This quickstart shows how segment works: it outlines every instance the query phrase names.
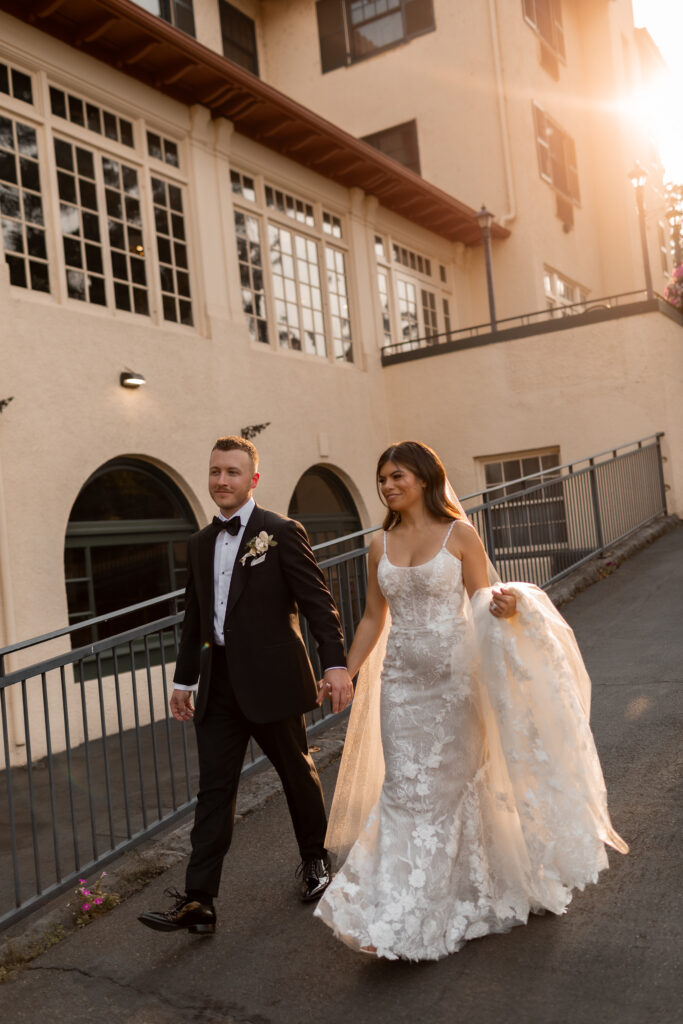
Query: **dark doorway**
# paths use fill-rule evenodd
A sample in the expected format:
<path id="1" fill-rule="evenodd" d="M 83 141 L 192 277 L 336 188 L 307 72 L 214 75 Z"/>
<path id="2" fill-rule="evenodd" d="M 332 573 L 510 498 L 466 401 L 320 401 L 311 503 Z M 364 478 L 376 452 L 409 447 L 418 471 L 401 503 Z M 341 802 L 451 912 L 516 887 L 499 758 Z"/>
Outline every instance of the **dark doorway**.
<path id="1" fill-rule="evenodd" d="M 102 465 L 84 484 L 72 508 L 65 540 L 65 577 L 70 625 L 181 589 L 186 579 L 186 540 L 199 527 L 188 503 L 176 485 L 162 472 L 150 464 L 132 459 L 117 459 Z M 169 601 L 72 633 L 72 645 L 76 647 L 134 628 L 179 610 L 177 601 Z"/>

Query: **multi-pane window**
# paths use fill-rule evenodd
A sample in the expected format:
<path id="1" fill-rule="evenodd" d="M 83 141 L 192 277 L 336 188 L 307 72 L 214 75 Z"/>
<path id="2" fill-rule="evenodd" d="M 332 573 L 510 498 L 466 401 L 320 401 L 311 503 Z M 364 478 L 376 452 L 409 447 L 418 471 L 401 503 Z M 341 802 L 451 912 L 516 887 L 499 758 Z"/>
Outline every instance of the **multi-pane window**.
<path id="1" fill-rule="evenodd" d="M 398 278 L 397 283 L 397 288 L 401 341 L 417 341 L 420 334 L 418 316 L 417 289 L 414 283 Z"/>
<path id="2" fill-rule="evenodd" d="M 133 127 L 130 121 L 100 107 L 77 96 L 51 86 L 50 91 L 51 110 L 54 115 L 69 121 L 114 141 L 130 147 L 134 147 Z"/>
<path id="3" fill-rule="evenodd" d="M 149 156 L 160 161 L 164 162 L 173 167 L 179 168 L 179 155 L 177 143 L 151 131 L 147 131 L 147 145 Z"/>
<path id="4" fill-rule="evenodd" d="M 61 226 L 66 276 L 67 294 L 71 298 L 99 305 L 108 304 L 106 279 L 111 266 L 113 302 L 115 308 L 148 315 L 149 306 L 138 170 L 108 156 L 99 156 L 90 150 L 58 137 L 54 142 Z M 101 166 L 105 212 L 101 211 L 99 197 L 98 162 Z"/>
<path id="5" fill-rule="evenodd" d="M 269 223 L 268 234 L 276 318 L 280 346 L 297 350 L 320 356 L 326 356 L 326 351 L 321 284 L 317 243 L 312 239 Z"/>
<path id="6" fill-rule="evenodd" d="M 486 486 L 494 500 L 503 497 L 509 500 L 490 509 L 493 538 L 496 550 L 513 548 L 518 550 L 531 551 L 545 547 L 566 544 L 568 537 L 563 485 L 559 480 L 559 453 L 555 451 L 533 452 L 522 455 L 501 456 L 484 462 Z"/>
<path id="7" fill-rule="evenodd" d="M 377 279 L 378 277 L 378 286 L 382 324 L 383 344 L 388 345 L 392 343 L 390 303 L 388 273 L 384 268 L 378 268 Z"/>
<path id="8" fill-rule="evenodd" d="M 320 357 L 330 356 L 349 362 L 353 360 L 352 334 L 347 273 L 347 258 L 342 217 L 329 211 L 316 209 L 313 204 L 233 168 L 230 173 L 230 188 L 236 203 L 234 216 L 242 306 L 251 340 L 268 343 L 276 339 L 279 347 Z M 268 328 L 268 316 L 274 316 L 274 327 Z M 264 259 L 264 237 L 267 245 L 268 257 Z M 263 213 L 256 211 L 262 203 Z"/>
<path id="9" fill-rule="evenodd" d="M 134 0 L 137 4 L 183 31 L 192 36 L 195 36 L 195 27 L 192 0 Z"/>
<path id="10" fill-rule="evenodd" d="M 193 322 L 189 269 L 182 190 L 180 186 L 152 175 L 151 180 L 154 215 L 156 230 L 163 315 L 165 320 L 191 326 Z"/>
<path id="11" fill-rule="evenodd" d="M 139 184 L 137 170 L 111 158 L 102 156 L 102 161 L 110 252 L 114 285 L 114 301 L 117 308 L 147 315 L 149 310 Z"/>
<path id="12" fill-rule="evenodd" d="M 15 68 L 9 66 L 3 62 L 0 62 L 0 92 L 32 105 L 33 101 L 32 84 L 31 77 Z"/>
<path id="13" fill-rule="evenodd" d="M 523 0 L 523 7 L 524 15 L 529 23 L 533 26 L 544 43 L 560 58 L 565 59 L 565 47 L 561 5 L 561 0 Z"/>
<path id="14" fill-rule="evenodd" d="M 448 298 L 442 298 L 442 304 L 444 331 L 446 335 L 446 339 L 450 341 L 451 329 L 451 323 L 450 304 Z"/>
<path id="15" fill-rule="evenodd" d="M 353 361 L 351 326 L 347 291 L 345 258 L 344 253 L 337 249 L 325 246 L 325 254 L 332 343 L 335 358 L 348 361 Z"/>
<path id="16" fill-rule="evenodd" d="M 254 179 L 248 175 L 232 170 L 230 173 L 231 191 L 235 194 L 251 202 L 255 202 L 256 198 Z"/>
<path id="17" fill-rule="evenodd" d="M 256 75 L 259 73 L 255 25 L 253 20 L 225 0 L 219 0 L 219 4 L 223 50 L 224 55 Z"/>
<path id="18" fill-rule="evenodd" d="M 416 120 L 414 120 L 361 137 L 363 140 L 381 152 L 418 174 L 421 174 L 418 145 Z"/>
<path id="19" fill-rule="evenodd" d="M 539 167 L 541 176 L 563 195 L 578 203 L 580 199 L 575 145 L 573 139 L 564 131 L 535 103 L 533 107 L 536 132 Z"/>
<path id="20" fill-rule="evenodd" d="M 56 137 L 54 143 L 58 185 L 60 217 L 66 273 L 67 293 L 69 297 L 99 305 L 106 305 L 105 275 L 102 238 L 100 228 L 95 162 L 95 156 L 91 151 Z"/>
<path id="21" fill-rule="evenodd" d="M 449 335 L 452 329 L 450 297 L 446 267 L 442 264 L 436 264 L 431 258 L 405 247 L 397 242 L 390 242 L 381 235 L 375 235 L 374 246 L 377 263 L 377 278 L 384 347 L 395 343 L 411 348 L 433 344 Z M 399 336 L 392 339 L 392 321 L 399 326 Z M 439 283 L 435 281 L 436 266 L 439 267 Z M 389 251 L 392 257 L 391 264 L 386 256 Z"/>
<path id="22" fill-rule="evenodd" d="M 434 30 L 435 24 L 432 0 L 318 0 L 316 6 L 322 67 L 323 73 L 365 58 L 382 51 L 396 46 L 416 36 Z"/>
<path id="23" fill-rule="evenodd" d="M 324 211 L 322 216 L 323 218 L 323 232 L 335 238 L 342 239 L 342 226 L 340 218 L 325 211 Z"/>
<path id="24" fill-rule="evenodd" d="M 431 277 L 432 271 L 431 261 L 428 258 L 395 243 L 392 246 L 393 258 L 395 262 L 399 263 L 405 267 L 426 275 Z"/>
<path id="25" fill-rule="evenodd" d="M 260 226 L 258 218 L 235 209 L 235 225 L 242 305 L 243 311 L 246 317 L 251 340 L 267 343 L 269 342 Z"/>
<path id="26" fill-rule="evenodd" d="M 436 304 L 436 294 L 423 288 L 421 291 L 421 298 L 424 329 L 424 336 L 430 341 L 436 340 L 438 333 L 437 311 Z"/>
<path id="27" fill-rule="evenodd" d="M 265 185 L 265 192 L 266 206 L 295 220 L 310 227 L 315 226 L 315 219 L 313 206 L 289 194 L 274 188 L 269 185 Z"/>
<path id="28" fill-rule="evenodd" d="M 47 293 L 50 289 L 43 208 L 36 132 L 34 128 L 5 117 L 0 117 L 0 211 L 3 245 L 11 284 Z"/>
<path id="29" fill-rule="evenodd" d="M 551 310 L 561 310 L 565 307 L 575 306 L 574 312 L 581 312 L 588 296 L 587 290 L 554 270 L 546 267 L 543 274 L 545 296 L 547 308 Z"/>

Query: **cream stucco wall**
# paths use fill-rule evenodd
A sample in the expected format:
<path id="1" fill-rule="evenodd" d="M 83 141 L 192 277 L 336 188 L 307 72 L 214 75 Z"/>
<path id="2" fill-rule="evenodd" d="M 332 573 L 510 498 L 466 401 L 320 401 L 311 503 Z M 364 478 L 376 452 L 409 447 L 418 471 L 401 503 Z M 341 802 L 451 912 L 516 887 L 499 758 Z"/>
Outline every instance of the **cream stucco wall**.
<path id="1" fill-rule="evenodd" d="M 452 481 L 462 495 L 485 487 L 481 466 L 474 460 L 506 453 L 559 447 L 561 463 L 576 462 L 590 455 L 664 430 L 665 478 L 670 512 L 683 513 L 683 350 L 680 325 L 659 313 L 651 314 L 507 341 L 385 368 L 392 433 L 423 438 L 441 453 Z"/>
<path id="2" fill-rule="evenodd" d="M 580 0 L 562 5 L 567 56 L 556 81 L 539 63 L 539 36 L 524 19 L 521 1 L 493 0 L 464 4 L 434 0 L 436 30 L 349 66 L 322 74 L 314 0 L 262 0 L 260 26 L 263 43 L 263 75 L 265 79 L 358 137 L 413 119 L 417 121 L 422 176 L 475 208 L 484 203 L 512 230 L 512 238 L 493 243 L 498 316 L 503 317 L 544 308 L 543 269 L 547 265 L 585 288 L 595 297 L 644 287 L 636 212 L 627 175 L 636 159 L 650 166 L 650 140 L 628 111 L 627 93 L 638 85 L 631 0 Z M 576 142 L 581 201 L 574 209 L 574 228 L 566 233 L 555 213 L 555 192 L 539 176 L 532 103 L 540 105 Z M 661 195 L 648 190 L 650 246 L 655 288 L 662 291 L 665 282 L 659 270 L 656 223 L 661 216 Z M 486 292 L 478 287 L 471 295 L 473 321 L 487 320 Z M 624 65 L 622 36 L 631 46 L 634 60 L 629 76 Z M 482 281 L 481 252 L 472 253 L 475 281 Z"/>
<path id="3" fill-rule="evenodd" d="M 29 26 L 0 14 L 0 57 L 34 74 L 34 107 L 0 95 L 1 112 L 35 126 L 38 133 L 52 290 L 48 296 L 10 285 L 7 265 L 0 260 L 0 398 L 15 397 L 0 417 L 0 646 L 64 626 L 69 621 L 64 580 L 64 538 L 72 504 L 90 474 L 108 460 L 128 455 L 157 465 L 180 487 L 203 526 L 214 512 L 205 488 L 208 453 L 215 436 L 267 421 L 271 424 L 257 439 L 263 471 L 256 497 L 265 505 L 285 512 L 300 475 L 315 464 L 326 464 L 347 483 L 365 527 L 381 518 L 374 477 L 376 455 L 392 440 L 412 435 L 435 445 L 461 493 L 482 487 L 477 457 L 558 445 L 564 462 L 664 429 L 671 508 L 683 514 L 681 327 L 660 313 L 491 345 L 381 369 L 380 350 L 384 340 L 376 279 L 375 234 L 427 256 L 445 269 L 455 327 L 488 319 L 482 251 L 449 242 L 387 210 L 358 189 L 347 190 L 235 132 L 227 121 L 212 121 L 206 108 L 187 107 Z M 537 38 L 519 16 L 520 4 L 495 3 L 505 103 L 494 89 L 490 3 L 458 5 L 436 0 L 438 31 L 349 69 L 320 76 L 314 4 L 243 1 L 239 7 L 257 18 L 263 77 L 359 135 L 416 115 L 426 175 L 462 200 L 512 214 L 510 238 L 493 246 L 500 316 L 542 307 L 542 264 L 548 263 L 599 293 L 637 285 L 640 261 L 630 186 L 610 187 L 627 151 L 602 134 L 600 119 L 585 113 L 589 82 L 572 63 L 555 84 L 537 67 Z M 153 285 L 149 318 L 67 299 L 52 149 L 53 133 L 105 151 L 140 168 L 150 283 L 157 280 L 143 135 L 148 127 L 178 142 L 182 169 L 152 168 L 184 186 L 195 327 L 165 323 Z M 234 229 L 233 168 L 290 192 L 343 219 L 355 357 L 353 364 L 278 349 L 272 320 L 270 346 L 251 342 L 243 315 Z M 582 202 L 573 232 L 565 235 L 555 217 L 553 193 L 538 177 L 530 104 L 544 89 L 554 91 L 555 116 L 572 132 L 603 139 L 604 146 L 580 155 Z M 56 83 L 133 121 L 136 150 L 96 140 L 84 129 L 49 118 L 48 84 Z M 197 3 L 198 38 L 217 50 L 217 8 L 208 0 Z M 626 19 L 622 2 L 584 10 L 581 18 Z M 119 387 L 119 374 L 127 367 L 143 373 L 148 384 L 136 392 Z M 568 47 L 576 48 L 581 6 L 566 5 Z M 8 658 L 8 671 L 36 660 L 34 651 Z M 66 650 L 63 640 L 41 649 L 40 657 Z M 42 695 L 35 686 L 29 696 L 39 720 Z M 15 738 L 21 735 L 20 709 L 14 701 Z M 505 175 L 505 145 L 511 152 L 511 178 Z M 267 211 L 256 203 L 252 212 L 265 223 Z M 155 673 L 155 700 L 164 698 Z M 393 337 L 400 337 L 394 305 Z"/>

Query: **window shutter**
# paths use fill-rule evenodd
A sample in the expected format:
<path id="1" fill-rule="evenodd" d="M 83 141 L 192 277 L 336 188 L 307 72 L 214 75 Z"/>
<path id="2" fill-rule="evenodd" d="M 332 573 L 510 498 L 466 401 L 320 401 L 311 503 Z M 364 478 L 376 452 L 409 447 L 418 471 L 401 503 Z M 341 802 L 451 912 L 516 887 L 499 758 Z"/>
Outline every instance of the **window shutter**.
<path id="1" fill-rule="evenodd" d="M 342 0 L 319 0 L 316 4 L 322 69 L 324 73 L 347 64 L 347 53 L 343 5 Z"/>
<path id="2" fill-rule="evenodd" d="M 431 30 L 435 28 L 434 16 L 432 0 L 406 0 L 404 9 L 405 23 L 405 35 L 407 37 Z"/>

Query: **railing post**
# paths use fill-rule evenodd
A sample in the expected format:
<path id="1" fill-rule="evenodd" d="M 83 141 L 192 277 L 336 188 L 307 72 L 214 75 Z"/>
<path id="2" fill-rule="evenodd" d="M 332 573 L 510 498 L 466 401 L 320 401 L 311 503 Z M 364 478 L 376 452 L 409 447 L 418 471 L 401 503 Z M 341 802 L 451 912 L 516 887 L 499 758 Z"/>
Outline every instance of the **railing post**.
<path id="1" fill-rule="evenodd" d="M 486 540 L 487 553 L 493 566 L 497 571 L 497 565 L 494 538 L 492 519 L 492 512 L 489 493 L 485 491 L 483 495 L 484 505 L 483 514 L 484 528 Z"/>
<path id="2" fill-rule="evenodd" d="M 666 491 L 666 487 L 663 470 L 663 459 L 661 447 L 661 434 L 657 434 L 655 438 L 656 442 L 658 470 L 660 486 L 662 509 L 666 515 L 668 513 Z"/>
<path id="3" fill-rule="evenodd" d="M 594 457 L 589 458 L 590 471 L 589 475 L 590 481 L 591 493 L 598 550 L 602 550 L 604 546 L 603 534 L 596 474 L 596 469 Z"/>

